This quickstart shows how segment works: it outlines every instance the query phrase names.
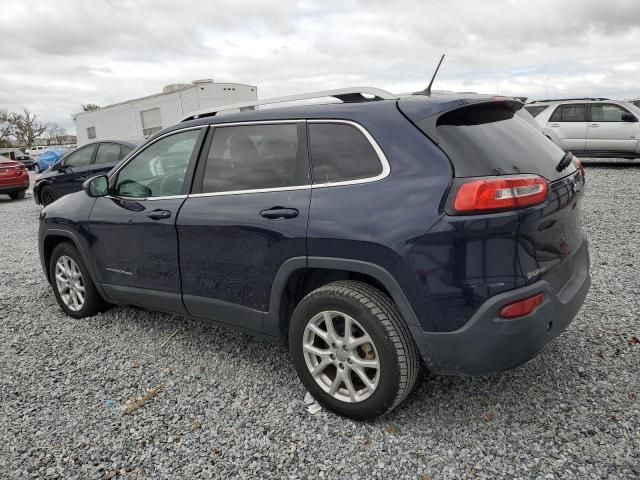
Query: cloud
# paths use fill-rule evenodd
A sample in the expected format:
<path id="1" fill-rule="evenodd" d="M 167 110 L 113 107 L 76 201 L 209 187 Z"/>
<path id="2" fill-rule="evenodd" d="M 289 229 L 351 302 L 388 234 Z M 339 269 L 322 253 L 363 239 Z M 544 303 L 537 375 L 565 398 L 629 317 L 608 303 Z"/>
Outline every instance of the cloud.
<path id="1" fill-rule="evenodd" d="M 626 98 L 640 95 L 637 78 L 640 54 L 640 1 L 617 0 L 614 7 L 600 0 L 471 2 L 459 0 L 420 2 L 369 0 L 316 1 L 226 0 L 213 2 L 140 0 L 96 2 L 60 0 L 56 2 L 4 2 L 0 22 L 0 107 L 15 110 L 27 105 L 45 120 L 58 122 L 71 131 L 75 129 L 70 114 L 77 112 L 82 103 L 108 104 L 161 91 L 162 85 L 202 78 L 257 84 L 262 97 L 353 85 L 371 85 L 395 91 L 413 91 L 425 86 L 441 53 L 448 54 L 435 88 L 528 96 L 587 95 Z"/>

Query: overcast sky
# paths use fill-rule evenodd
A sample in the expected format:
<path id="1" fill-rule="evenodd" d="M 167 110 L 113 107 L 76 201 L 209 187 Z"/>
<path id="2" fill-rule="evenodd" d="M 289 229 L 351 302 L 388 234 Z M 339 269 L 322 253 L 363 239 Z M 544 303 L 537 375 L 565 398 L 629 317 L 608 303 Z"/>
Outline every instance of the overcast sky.
<path id="1" fill-rule="evenodd" d="M 259 98 L 347 86 L 377 86 L 397 93 L 425 88 L 441 52 L 448 55 L 433 88 L 526 96 L 533 98 L 568 96 L 603 96 L 621 99 L 640 96 L 640 0 L 484 1 L 337 1 L 245 0 L 193 2 L 184 0 L 88 1 L 57 1 L 0 0 L 0 108 L 15 110 L 25 106 L 38 113 L 42 120 L 55 122 L 75 132 L 72 116 L 84 102 L 104 105 L 159 92 L 163 85 L 202 78 L 258 85 Z"/>

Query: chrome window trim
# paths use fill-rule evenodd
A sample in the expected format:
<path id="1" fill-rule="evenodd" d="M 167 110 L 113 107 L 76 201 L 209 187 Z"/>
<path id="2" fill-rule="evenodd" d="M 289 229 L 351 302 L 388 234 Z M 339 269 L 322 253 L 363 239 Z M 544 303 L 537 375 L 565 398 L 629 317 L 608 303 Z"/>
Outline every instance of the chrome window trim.
<path id="1" fill-rule="evenodd" d="M 256 125 L 269 124 L 278 124 L 283 123 L 285 124 L 307 122 L 305 123 L 328 123 L 345 124 L 350 125 L 358 129 L 365 137 L 371 145 L 377 155 L 382 167 L 382 172 L 374 177 L 369 177 L 361 179 L 332 182 L 317 184 L 313 183 L 308 185 L 254 189 L 219 192 L 214 192 L 189 194 L 187 198 L 193 198 L 260 193 L 279 192 L 332 187 L 363 184 L 375 182 L 386 178 L 390 173 L 390 165 L 386 156 L 379 145 L 364 126 L 358 123 L 350 120 L 331 119 L 311 119 L 305 120 L 292 120 L 254 121 L 209 124 L 212 128 L 230 126 Z"/>
<path id="2" fill-rule="evenodd" d="M 168 136 L 186 131 L 195 130 L 200 130 L 208 128 L 210 125 L 200 125 L 174 130 L 166 133 L 156 138 L 151 142 L 147 144 L 119 166 L 107 176 L 110 183 L 112 177 L 118 174 L 121 169 L 123 168 L 136 158 L 140 154 L 156 142 Z M 180 195 L 149 197 L 137 197 L 117 196 L 107 195 L 106 198 L 136 201 L 143 201 L 147 200 L 151 201 L 158 200 L 176 199 L 187 198 L 188 194 L 180 194 Z"/>

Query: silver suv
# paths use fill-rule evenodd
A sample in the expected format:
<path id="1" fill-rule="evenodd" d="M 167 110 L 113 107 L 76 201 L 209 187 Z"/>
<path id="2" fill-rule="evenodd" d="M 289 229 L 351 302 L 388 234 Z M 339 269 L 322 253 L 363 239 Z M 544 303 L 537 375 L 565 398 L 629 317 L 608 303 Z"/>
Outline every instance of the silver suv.
<path id="1" fill-rule="evenodd" d="M 640 108 L 630 103 L 602 98 L 583 98 L 537 101 L 528 103 L 524 108 L 533 115 L 545 134 L 561 148 L 571 151 L 578 156 L 635 158 L 640 157 Z"/>

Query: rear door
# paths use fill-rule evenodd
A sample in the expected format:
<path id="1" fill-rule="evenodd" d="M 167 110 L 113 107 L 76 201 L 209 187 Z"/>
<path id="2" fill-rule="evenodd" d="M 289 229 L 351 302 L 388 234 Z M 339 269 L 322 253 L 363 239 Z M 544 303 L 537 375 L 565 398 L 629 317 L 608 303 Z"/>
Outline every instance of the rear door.
<path id="1" fill-rule="evenodd" d="M 165 134 L 148 144 L 110 176 L 110 196 L 97 198 L 90 215 L 89 228 L 93 241 L 90 246 L 91 256 L 101 284 L 109 299 L 174 312 L 185 313 L 181 298 L 176 218 L 190 188 L 195 164 L 206 130 L 203 126 Z"/>
<path id="2" fill-rule="evenodd" d="M 560 104 L 553 113 L 547 123 L 547 127 L 551 128 L 558 136 L 564 150 L 581 151 L 585 150 L 587 139 L 587 104 Z"/>
<path id="3" fill-rule="evenodd" d="M 626 109 L 616 104 L 598 103 L 590 105 L 590 112 L 588 126 L 588 135 L 587 139 L 586 150 L 595 151 L 635 152 L 638 145 L 640 130 L 640 125 L 636 116 Z M 635 119 L 635 121 L 630 121 L 622 118 L 626 115 Z"/>
<path id="4" fill-rule="evenodd" d="M 193 190 L 183 205 L 177 220 L 184 304 L 191 315 L 231 324 L 255 331 L 262 331 L 263 312 L 268 311 L 269 295 L 277 270 L 288 258 L 306 256 L 306 233 L 311 191 L 304 121 L 220 125 L 212 129 L 198 166 Z"/>

